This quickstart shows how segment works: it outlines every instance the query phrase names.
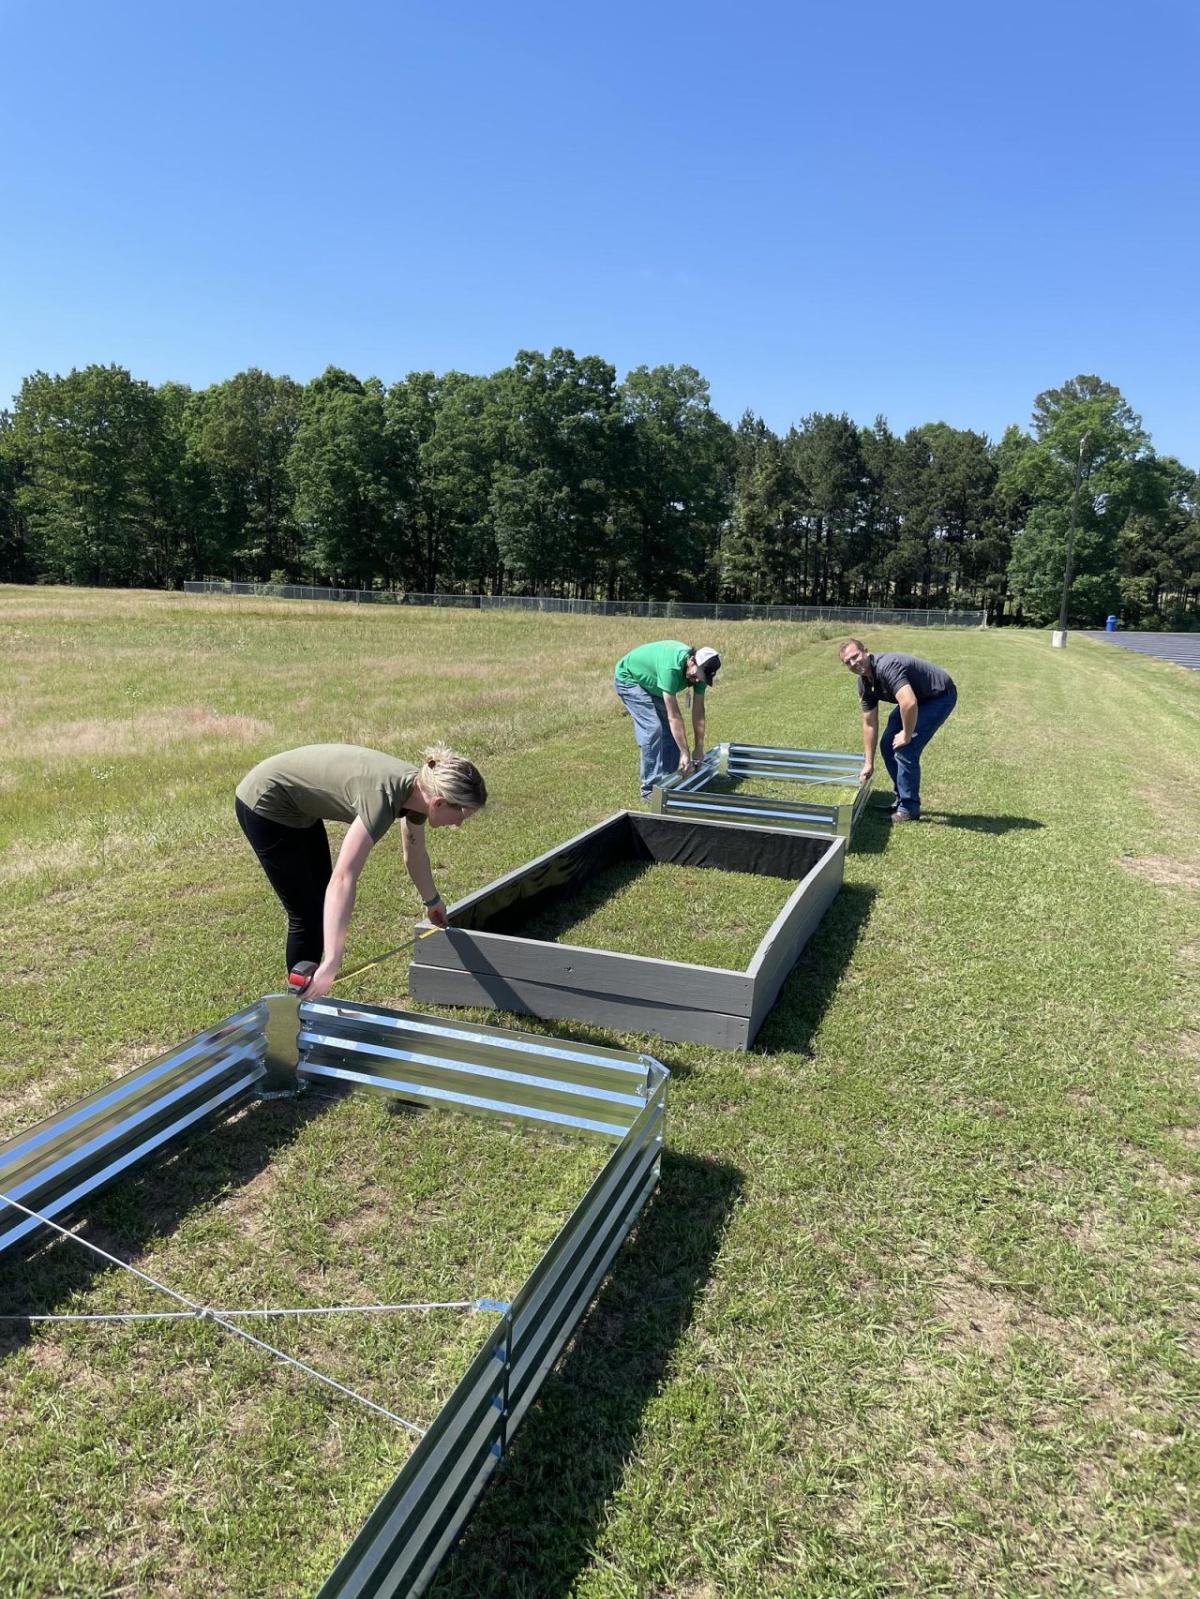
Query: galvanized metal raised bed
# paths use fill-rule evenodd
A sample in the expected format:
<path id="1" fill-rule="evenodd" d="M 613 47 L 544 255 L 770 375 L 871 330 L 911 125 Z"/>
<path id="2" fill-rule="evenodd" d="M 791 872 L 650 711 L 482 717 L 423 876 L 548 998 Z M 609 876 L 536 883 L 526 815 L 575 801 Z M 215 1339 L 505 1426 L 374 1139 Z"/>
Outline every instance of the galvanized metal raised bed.
<path id="1" fill-rule="evenodd" d="M 814 835 L 850 838 L 867 801 L 871 783 L 858 783 L 863 761 L 861 755 L 771 747 L 725 742 L 709 751 L 695 771 L 685 776 L 673 774 L 652 792 L 650 810 L 663 814 L 704 818 L 748 826 L 785 828 Z M 754 780 L 794 781 L 798 786 L 794 799 L 755 795 Z M 827 804 L 805 796 L 804 784 L 845 785 L 845 800 Z"/>
<path id="2" fill-rule="evenodd" d="M 511 1304 L 497 1303 L 498 1318 L 469 1368 L 320 1591 L 320 1599 L 419 1594 L 425 1588 L 506 1450 L 509 1440 L 578 1323 L 659 1177 L 669 1073 L 650 1056 L 331 999 L 298 1002 L 290 996 L 270 996 L 0 1146 L 0 1251 L 47 1231 L 27 1210 L 62 1221 L 81 1214 L 87 1199 L 123 1175 L 158 1158 L 203 1124 L 219 1120 L 260 1093 L 339 1086 L 525 1126 L 602 1140 L 611 1146 L 610 1156 Z"/>
<path id="3" fill-rule="evenodd" d="M 799 955 L 843 883 L 845 839 L 803 836 L 795 830 L 761 829 L 622 811 L 447 908 L 449 927 L 445 935 L 420 940 L 414 948 L 408 982 L 412 997 L 433 1003 L 486 1007 L 550 1018 L 575 1018 L 611 1028 L 736 1049 L 748 1049 Z M 783 908 L 767 928 L 747 968 L 735 969 L 691 964 L 678 956 L 688 946 L 685 927 L 670 958 L 613 952 L 527 936 L 522 926 L 545 909 L 574 897 L 592 877 L 616 864 L 640 861 L 755 873 L 792 881 L 795 886 Z"/>

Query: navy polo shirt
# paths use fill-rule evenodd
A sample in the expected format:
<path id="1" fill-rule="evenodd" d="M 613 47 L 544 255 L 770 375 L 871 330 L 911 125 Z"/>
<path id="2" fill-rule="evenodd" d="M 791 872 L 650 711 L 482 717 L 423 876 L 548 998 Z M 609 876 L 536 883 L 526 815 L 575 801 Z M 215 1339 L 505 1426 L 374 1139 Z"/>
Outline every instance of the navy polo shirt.
<path id="1" fill-rule="evenodd" d="M 858 691 L 863 712 L 875 709 L 880 699 L 896 704 L 899 689 L 906 685 L 911 688 L 919 705 L 954 690 L 955 686 L 949 674 L 932 662 L 910 655 L 893 652 L 886 652 L 879 655 L 870 655 L 871 676 L 858 678 Z"/>

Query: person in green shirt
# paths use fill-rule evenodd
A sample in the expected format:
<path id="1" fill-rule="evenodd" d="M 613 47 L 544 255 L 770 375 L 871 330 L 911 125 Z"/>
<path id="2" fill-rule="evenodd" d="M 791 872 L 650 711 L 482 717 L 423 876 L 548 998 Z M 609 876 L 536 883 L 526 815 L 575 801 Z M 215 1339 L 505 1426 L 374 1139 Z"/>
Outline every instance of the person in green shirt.
<path id="1" fill-rule="evenodd" d="M 622 657 L 615 667 L 614 689 L 632 719 L 640 756 L 641 798 L 648 799 L 653 788 L 678 769 L 687 775 L 703 756 L 705 735 L 705 690 L 710 687 L 722 661 L 716 649 L 706 646 L 695 648 L 676 640 L 664 640 L 639 646 Z M 689 685 L 693 691 L 692 709 L 693 743 L 691 749 L 677 697 L 680 691 Z"/>
<path id="2" fill-rule="evenodd" d="M 425 751 L 420 768 L 382 752 L 347 744 L 317 744 L 286 751 L 260 762 L 238 784 L 235 801 L 236 816 L 288 918 L 286 956 L 289 973 L 304 961 L 317 966 L 303 994 L 314 999 L 330 991 L 340 968 L 359 875 L 371 850 L 398 819 L 405 865 L 432 922 L 445 928 L 447 916 L 434 882 L 425 842 L 425 827 L 458 826 L 488 803 L 484 779 L 473 764 L 440 743 Z M 349 824 L 334 866 L 325 824 L 328 820 Z"/>

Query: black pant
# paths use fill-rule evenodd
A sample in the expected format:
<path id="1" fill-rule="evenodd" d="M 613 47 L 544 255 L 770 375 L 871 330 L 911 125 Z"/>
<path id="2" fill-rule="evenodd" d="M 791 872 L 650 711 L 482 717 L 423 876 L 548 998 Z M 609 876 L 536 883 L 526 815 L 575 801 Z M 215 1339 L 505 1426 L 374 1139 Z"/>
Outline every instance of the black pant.
<path id="1" fill-rule="evenodd" d="M 260 815 L 235 798 L 235 812 L 240 825 L 288 916 L 286 955 L 289 972 L 300 961 L 320 962 L 323 950 L 323 920 L 325 893 L 332 874 L 330 845 L 323 821 L 301 828 L 288 827 Z"/>

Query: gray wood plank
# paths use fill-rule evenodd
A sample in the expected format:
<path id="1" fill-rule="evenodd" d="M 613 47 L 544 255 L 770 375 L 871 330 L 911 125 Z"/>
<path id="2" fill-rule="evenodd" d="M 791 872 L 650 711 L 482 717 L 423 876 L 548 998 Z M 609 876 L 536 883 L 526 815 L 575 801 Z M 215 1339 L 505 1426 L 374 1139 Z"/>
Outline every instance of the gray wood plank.
<path id="1" fill-rule="evenodd" d="M 429 1002 L 492 1007 L 549 1018 L 578 1019 L 621 1030 L 658 1032 L 663 1037 L 745 1049 L 841 883 L 846 841 L 781 830 L 621 811 L 448 908 L 451 925 L 445 936 L 417 943 L 410 965 L 410 993 Z M 520 936 L 520 922 L 550 897 L 564 899 L 597 870 L 630 859 L 757 873 L 797 881 L 797 887 L 765 936 L 747 971 L 695 966 L 687 962 L 599 950 Z"/>
<path id="2" fill-rule="evenodd" d="M 748 973 L 687 963 L 451 927 L 443 937 L 419 941 L 413 951 L 411 971 L 428 966 L 515 981 L 527 980 L 619 1000 L 653 1001 L 710 1009 L 749 1017 L 754 1000 L 755 983 Z"/>
<path id="3" fill-rule="evenodd" d="M 749 1037 L 751 1042 L 775 1002 L 782 986 L 842 885 L 847 841 L 842 837 L 830 842 L 821 859 L 790 898 L 751 964 L 750 973 L 756 984 Z"/>
<path id="4" fill-rule="evenodd" d="M 723 1049 L 745 1049 L 749 1038 L 749 1017 L 672 1005 L 655 1000 L 598 996 L 530 981 L 422 965 L 410 970 L 410 991 L 413 997 L 427 1003 L 493 1008 L 550 1019 L 571 1019 L 595 1023 L 611 1030 L 652 1033 L 670 1040 L 700 1043 Z"/>

